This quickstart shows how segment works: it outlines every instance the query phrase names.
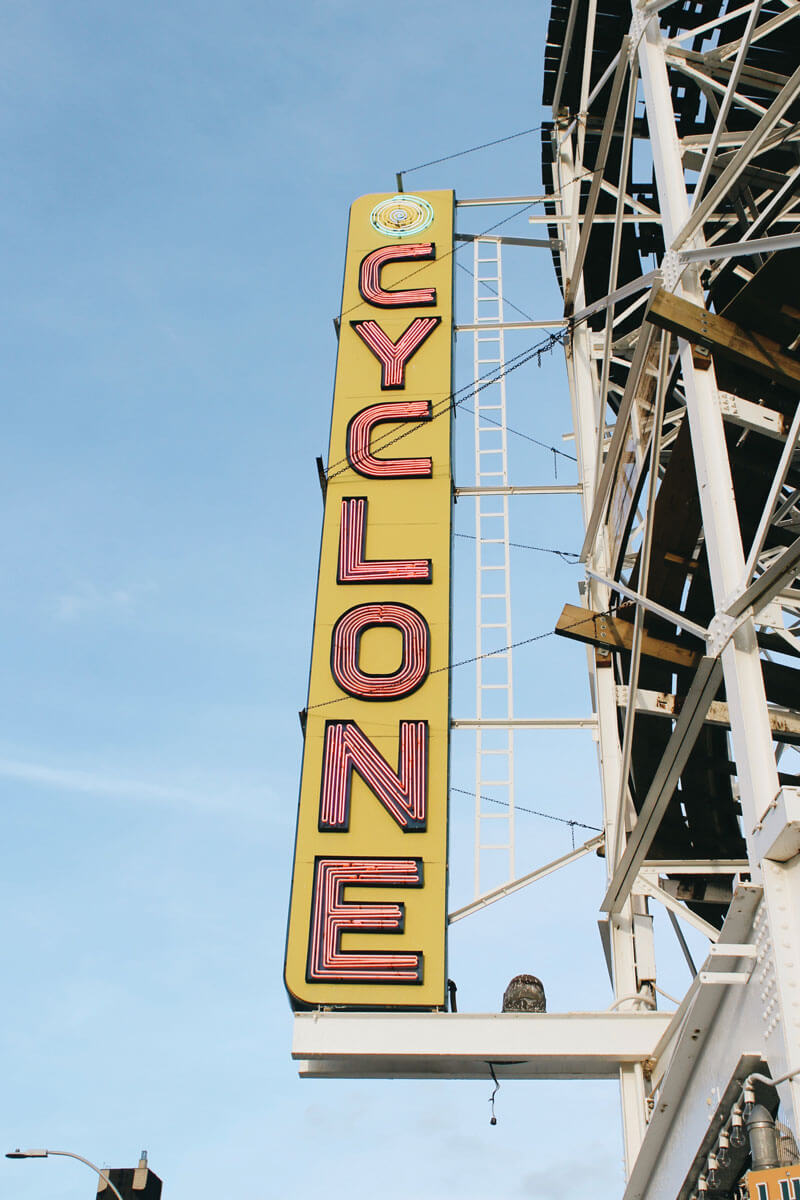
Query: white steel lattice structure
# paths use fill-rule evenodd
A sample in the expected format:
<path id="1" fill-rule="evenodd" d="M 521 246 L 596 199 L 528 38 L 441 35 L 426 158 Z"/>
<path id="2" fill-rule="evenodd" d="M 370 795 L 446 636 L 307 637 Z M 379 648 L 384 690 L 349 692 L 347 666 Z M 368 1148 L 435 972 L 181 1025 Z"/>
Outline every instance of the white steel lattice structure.
<path id="1" fill-rule="evenodd" d="M 478 238 L 474 241 L 473 338 L 474 377 L 478 386 L 474 402 L 476 566 L 476 738 L 475 845 L 474 881 L 475 897 L 482 895 L 481 868 L 484 857 L 503 855 L 506 879 L 514 878 L 514 818 L 513 729 L 509 726 L 488 729 L 479 723 L 486 718 L 501 722 L 513 719 L 513 693 L 509 524 L 509 495 L 495 490 L 509 487 L 506 412 L 505 348 L 503 301 L 502 250 L 500 239 Z"/>
<path id="2" fill-rule="evenodd" d="M 624 1200 L 675 1200 L 735 1194 L 749 1162 L 746 1145 L 715 1166 L 712 1156 L 733 1128 L 750 1093 L 800 1133 L 800 646 L 800 303 L 800 2 L 783 0 L 553 0 L 545 59 L 545 102 L 552 114 L 542 131 L 546 211 L 530 220 L 547 225 L 570 333 L 565 346 L 585 528 L 585 589 L 565 606 L 556 631 L 590 647 L 590 684 L 598 742 L 607 887 L 599 902 L 618 1011 L 530 1016 L 433 1015 L 363 1018 L 357 1034 L 334 1014 L 298 1019 L 295 1053 L 307 1074 L 484 1078 L 487 1059 L 500 1077 L 619 1078 L 627 1175 Z M 674 1015 L 655 1012 L 656 958 L 651 907 L 665 908 L 692 970 L 692 982 Z M 596 848 L 595 840 L 482 898 L 491 902 Z M 708 939 L 707 960 L 695 969 L 679 923 L 686 922 Z M 488 302 L 469 329 L 485 322 Z"/>
<path id="3" fill-rule="evenodd" d="M 800 869 L 796 776 L 779 776 L 780 755 L 796 740 L 800 691 L 795 665 L 800 548 L 791 517 L 796 496 L 799 369 L 791 353 L 800 325 L 791 290 L 798 265 L 796 136 L 800 105 L 800 6 L 782 3 L 610 4 L 601 14 L 594 0 L 552 7 L 545 90 L 554 117 L 542 141 L 553 202 L 547 212 L 564 243 L 556 262 L 572 327 L 568 361 L 585 514 L 586 614 L 566 608 L 559 629 L 596 647 L 590 679 L 599 723 L 608 888 L 604 899 L 616 992 L 646 997 L 656 983 L 647 906 L 655 900 L 708 934 L 711 954 L 641 1075 L 621 1073 L 628 1180 L 625 1198 L 692 1196 L 755 1061 L 790 1079 L 779 1088 L 782 1118 L 797 1126 L 800 1107 Z M 728 1195 L 744 1167 L 741 1155 L 715 1183 Z M 719 1099 L 708 1124 L 709 1095 Z"/>

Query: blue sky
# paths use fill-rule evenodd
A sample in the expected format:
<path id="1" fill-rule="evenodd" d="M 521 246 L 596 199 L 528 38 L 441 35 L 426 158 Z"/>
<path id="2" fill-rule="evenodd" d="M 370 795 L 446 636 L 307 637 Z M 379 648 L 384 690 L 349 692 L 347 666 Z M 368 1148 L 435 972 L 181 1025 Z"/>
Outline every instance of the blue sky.
<path id="1" fill-rule="evenodd" d="M 357 194 L 393 189 L 396 171 L 538 123 L 547 4 L 408 1 L 394 10 L 370 4 L 81 0 L 6 0 L 0 11 L 0 99 L 2 260 L 0 502 L 3 553 L 0 772 L 5 973 L 0 1123 L 6 1143 L 74 1150 L 103 1165 L 132 1166 L 145 1146 L 171 1200 L 327 1195 L 328 1200 L 536 1197 L 618 1196 L 621 1178 L 616 1089 L 602 1084 L 503 1085 L 491 1130 L 484 1083 L 301 1082 L 289 1057 L 291 1022 L 280 973 L 301 747 L 297 713 L 305 702 L 321 506 L 313 459 L 326 448 L 348 205 Z M 453 929 L 450 964 L 463 1009 L 497 1011 L 509 976 L 531 969 L 544 978 L 551 1009 L 606 1007 L 611 997 L 595 926 L 603 865 L 593 857 Z M 519 748 L 518 802 L 596 825 L 600 803 L 590 735 L 584 733 L 547 736 Z M 460 196 L 525 194 L 541 187 L 535 135 L 408 176 L 408 190 L 454 186 Z M 519 714 L 584 714 L 590 707 L 580 646 L 551 639 L 521 652 L 515 665 Z M 563 603 L 576 600 L 577 571 L 552 555 L 515 552 L 515 638 L 551 629 Z M 559 353 L 518 373 L 509 391 L 511 423 L 558 447 L 571 418 Z M 74 1200 L 94 1194 L 92 1178 L 82 1165 L 58 1160 L 1 1163 L 3 1193 L 18 1200 Z M 560 498 L 513 508 L 515 540 L 575 550 L 580 545 L 577 502 Z M 527 250 L 508 262 L 508 295 L 535 317 L 561 312 L 547 253 Z M 566 851 L 567 826 L 520 815 L 519 871 Z M 467 538 L 456 544 L 456 657 L 471 653 L 471 551 Z M 453 821 L 453 903 L 470 898 L 470 800 L 462 796 Z M 552 480 L 553 456 L 521 441 L 511 447 L 516 482 Z M 469 788 L 474 757 L 468 735 L 454 735 L 452 783 Z M 461 209 L 459 228 L 476 233 L 508 213 Z M 473 676 L 454 677 L 454 712 L 471 716 Z M 469 419 L 459 421 L 460 479 L 470 483 Z M 459 270 L 458 316 L 470 320 L 469 276 Z M 459 504 L 455 528 L 470 533 L 472 509 Z M 505 227 L 519 236 L 533 235 L 525 213 Z M 459 348 L 459 381 L 466 382 L 471 347 Z"/>

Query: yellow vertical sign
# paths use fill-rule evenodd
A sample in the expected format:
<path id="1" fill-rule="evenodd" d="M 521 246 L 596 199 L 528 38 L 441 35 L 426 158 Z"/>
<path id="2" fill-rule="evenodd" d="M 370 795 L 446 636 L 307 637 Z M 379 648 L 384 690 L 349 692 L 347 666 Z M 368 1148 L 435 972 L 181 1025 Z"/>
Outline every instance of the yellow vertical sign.
<path id="1" fill-rule="evenodd" d="M 345 272 L 285 970 L 286 985 L 294 1008 L 437 1008 L 445 1002 L 446 871 L 449 697 L 453 192 L 443 191 L 417 195 L 369 195 L 356 200 L 351 209 Z"/>

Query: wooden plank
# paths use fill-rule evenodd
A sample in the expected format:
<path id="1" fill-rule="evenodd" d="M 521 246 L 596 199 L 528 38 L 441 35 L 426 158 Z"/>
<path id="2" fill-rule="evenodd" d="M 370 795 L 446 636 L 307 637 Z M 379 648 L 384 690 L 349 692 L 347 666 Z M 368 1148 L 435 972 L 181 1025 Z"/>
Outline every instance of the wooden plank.
<path id="1" fill-rule="evenodd" d="M 800 392 L 800 361 L 786 355 L 777 343 L 763 335 L 750 332 L 729 320 L 711 313 L 706 310 L 660 288 L 654 298 L 646 315 L 647 320 L 659 327 L 673 332 L 693 343 L 715 352 L 760 375 L 779 382 Z"/>
<path id="2" fill-rule="evenodd" d="M 630 652 L 632 640 L 633 624 L 623 619 L 611 617 L 599 612 L 568 604 L 564 608 L 555 629 L 557 635 L 589 643 L 607 652 Z M 800 710 L 800 672 L 793 666 L 762 660 L 761 664 L 768 700 L 786 709 Z M 702 650 L 694 651 L 677 642 L 657 638 L 644 633 L 642 653 L 647 657 L 683 667 L 695 667 L 702 655 Z"/>
<path id="3" fill-rule="evenodd" d="M 636 706 L 637 712 L 674 719 L 679 715 L 685 697 L 665 692 L 659 692 L 637 689 L 636 696 Z M 792 709 L 768 709 L 768 714 L 771 731 L 776 740 L 795 743 L 800 741 L 800 712 Z M 706 723 L 726 728 L 730 727 L 729 705 L 722 701 L 711 701 L 705 719 Z M 626 685 L 617 685 L 615 690 L 618 707 L 626 708 L 628 703 L 629 690 Z"/>
<path id="4" fill-rule="evenodd" d="M 630 652 L 633 635 L 633 623 L 574 605 L 566 604 L 554 631 L 558 635 L 589 643 L 600 648 L 616 652 Z M 683 667 L 695 667 L 702 656 L 702 649 L 694 651 L 674 642 L 654 637 L 644 632 L 642 640 L 642 654 Z"/>

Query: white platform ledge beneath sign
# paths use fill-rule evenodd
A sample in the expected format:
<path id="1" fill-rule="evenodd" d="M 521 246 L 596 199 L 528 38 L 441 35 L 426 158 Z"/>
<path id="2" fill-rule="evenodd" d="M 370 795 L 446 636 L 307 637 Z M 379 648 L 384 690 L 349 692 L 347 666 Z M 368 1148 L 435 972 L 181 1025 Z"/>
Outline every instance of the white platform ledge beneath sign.
<path id="1" fill-rule="evenodd" d="M 348 1078 L 410 1078 L 487 1079 L 491 1062 L 499 1079 L 616 1078 L 620 1066 L 649 1059 L 672 1018 L 669 1012 L 626 1012 L 522 1014 L 352 1013 L 318 1011 L 295 1015 L 292 1057 L 299 1061 L 299 1075 L 307 1077 Z"/>

